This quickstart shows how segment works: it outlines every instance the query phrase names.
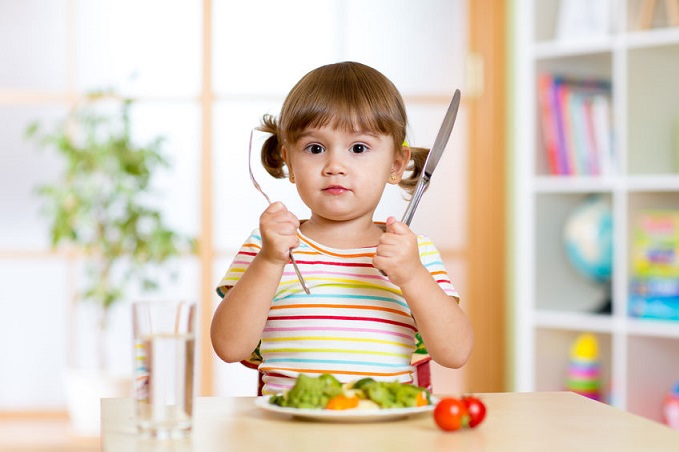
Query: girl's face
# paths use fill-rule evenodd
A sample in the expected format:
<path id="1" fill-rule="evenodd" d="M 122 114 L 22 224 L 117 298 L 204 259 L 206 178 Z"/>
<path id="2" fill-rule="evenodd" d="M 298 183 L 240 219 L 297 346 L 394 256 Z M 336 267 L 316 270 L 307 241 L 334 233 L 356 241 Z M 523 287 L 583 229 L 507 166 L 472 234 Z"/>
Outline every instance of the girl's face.
<path id="1" fill-rule="evenodd" d="M 283 156 L 302 200 L 311 210 L 313 215 L 332 221 L 346 221 L 364 217 L 372 222 L 372 217 L 387 183 L 395 184 L 399 182 L 410 157 L 409 149 L 405 148 L 395 153 L 393 138 L 387 135 L 368 132 L 337 130 L 328 126 L 319 128 L 308 128 L 296 142 L 284 145 Z"/>

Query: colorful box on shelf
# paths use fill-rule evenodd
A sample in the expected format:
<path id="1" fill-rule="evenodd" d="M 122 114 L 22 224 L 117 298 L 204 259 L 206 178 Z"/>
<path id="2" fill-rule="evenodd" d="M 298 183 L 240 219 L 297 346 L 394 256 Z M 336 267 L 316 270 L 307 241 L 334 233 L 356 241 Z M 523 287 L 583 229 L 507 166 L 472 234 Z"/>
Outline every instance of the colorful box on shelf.
<path id="1" fill-rule="evenodd" d="M 630 316 L 640 318 L 679 321 L 679 295 L 670 296 L 656 295 L 651 295 L 647 294 L 643 295 L 630 293 L 628 310 Z"/>
<path id="2" fill-rule="evenodd" d="M 630 287 L 629 310 L 629 315 L 633 317 L 653 319 L 672 320 L 679 320 L 679 278 L 647 278 L 633 280 Z"/>
<path id="3" fill-rule="evenodd" d="M 636 279 L 656 278 L 661 279 L 679 279 L 679 210 L 646 210 L 641 213 L 634 232 L 632 255 L 632 276 Z"/>
<path id="4" fill-rule="evenodd" d="M 632 280 L 630 286 L 629 313 L 632 317 L 670 320 L 679 320 L 679 210 L 651 210 L 642 212 L 634 234 L 632 254 Z"/>

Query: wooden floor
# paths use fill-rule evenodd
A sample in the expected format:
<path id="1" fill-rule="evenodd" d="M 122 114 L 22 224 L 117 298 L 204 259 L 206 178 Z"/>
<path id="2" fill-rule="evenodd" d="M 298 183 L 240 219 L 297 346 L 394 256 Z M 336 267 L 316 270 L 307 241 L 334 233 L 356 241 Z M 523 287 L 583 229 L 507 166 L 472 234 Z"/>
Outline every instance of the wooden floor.
<path id="1" fill-rule="evenodd" d="M 100 441 L 98 437 L 79 437 L 72 434 L 70 428 L 68 420 L 65 416 L 53 416 L 26 417 L 22 416 L 14 417 L 0 416 L 0 451 L 5 452 L 24 451 L 87 452 L 100 451 Z"/>

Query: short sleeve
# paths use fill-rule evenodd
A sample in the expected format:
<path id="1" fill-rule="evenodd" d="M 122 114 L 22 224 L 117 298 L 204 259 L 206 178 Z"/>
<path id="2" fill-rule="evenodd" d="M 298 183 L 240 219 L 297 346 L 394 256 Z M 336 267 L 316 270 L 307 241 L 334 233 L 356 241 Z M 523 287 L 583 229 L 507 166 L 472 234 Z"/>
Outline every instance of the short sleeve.
<path id="1" fill-rule="evenodd" d="M 223 298 L 227 291 L 237 283 L 254 258 L 261 249 L 261 236 L 259 229 L 255 229 L 237 253 L 226 273 L 217 286 L 216 291 L 220 298 Z"/>
<path id="2" fill-rule="evenodd" d="M 418 236 L 418 244 L 421 261 L 425 267 L 436 281 L 443 291 L 448 295 L 459 299 L 459 294 L 453 285 L 447 272 L 439 252 L 432 241 L 428 237 L 422 236 Z"/>

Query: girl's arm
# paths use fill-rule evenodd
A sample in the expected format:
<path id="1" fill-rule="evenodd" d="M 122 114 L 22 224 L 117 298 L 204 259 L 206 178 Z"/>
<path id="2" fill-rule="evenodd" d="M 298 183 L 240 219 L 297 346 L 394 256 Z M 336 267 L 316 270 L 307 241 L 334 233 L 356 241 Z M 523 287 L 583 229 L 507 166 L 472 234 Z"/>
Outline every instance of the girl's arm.
<path id="1" fill-rule="evenodd" d="M 283 273 L 284 268 L 289 259 L 289 250 L 300 245 L 296 233 L 299 223 L 298 219 L 280 203 L 274 203 L 260 216 L 260 231 L 262 235 L 262 247 L 237 283 L 226 294 L 214 313 L 210 333 L 213 347 L 217 355 L 226 362 L 237 362 L 249 357 L 258 344 L 267 319 L 270 307 Z"/>
<path id="2" fill-rule="evenodd" d="M 442 290 L 426 268 L 420 262 L 417 238 L 407 226 L 390 217 L 387 221 L 387 231 L 381 238 L 374 261 L 375 266 L 385 272 L 393 283 L 399 286 L 409 306 L 430 356 L 438 363 L 446 367 L 458 368 L 464 365 L 470 357 L 473 341 L 473 332 L 469 320 L 464 312 L 455 301 Z"/>

